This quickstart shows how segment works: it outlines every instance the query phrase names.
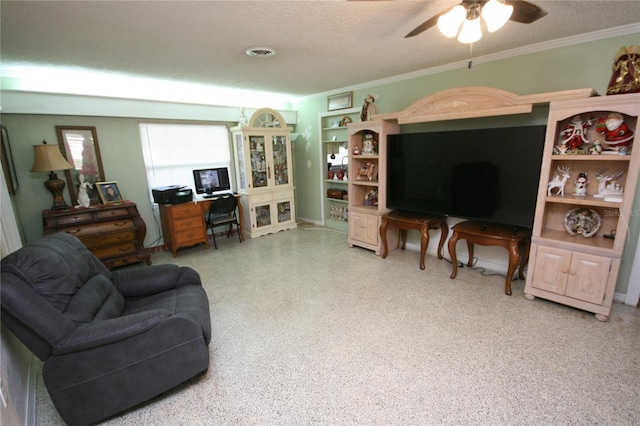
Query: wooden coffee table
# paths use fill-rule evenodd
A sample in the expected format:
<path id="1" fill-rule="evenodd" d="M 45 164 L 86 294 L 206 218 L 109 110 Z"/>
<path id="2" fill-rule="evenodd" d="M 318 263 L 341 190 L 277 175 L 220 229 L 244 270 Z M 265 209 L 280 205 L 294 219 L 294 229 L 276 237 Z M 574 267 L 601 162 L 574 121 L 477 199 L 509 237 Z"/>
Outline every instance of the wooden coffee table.
<path id="1" fill-rule="evenodd" d="M 448 227 L 445 216 L 432 216 L 418 215 L 394 211 L 388 214 L 382 216 L 382 220 L 380 228 L 380 234 L 382 242 L 382 251 L 381 258 L 386 258 L 388 252 L 387 239 L 387 226 L 391 225 L 395 226 L 399 229 L 401 238 L 401 249 L 405 251 L 406 245 L 406 236 L 407 230 L 412 229 L 419 230 L 421 234 L 421 242 L 420 269 L 425 270 L 425 256 L 429 240 L 429 230 L 441 229 L 441 237 L 439 242 L 437 255 L 439 260 L 443 258 L 442 252 L 445 241 L 448 235 Z"/>
<path id="2" fill-rule="evenodd" d="M 453 279 L 457 276 L 457 260 L 455 247 L 458 240 L 463 239 L 467 240 L 469 256 L 467 266 L 471 267 L 473 260 L 473 243 L 488 246 L 501 246 L 507 248 L 509 255 L 509 261 L 505 287 L 505 294 L 512 295 L 511 282 L 517 266 L 519 270 L 518 279 L 524 280 L 523 268 L 528 263 L 531 235 L 531 231 L 523 228 L 515 228 L 510 226 L 491 224 L 475 221 L 465 221 L 457 224 L 452 228 L 453 234 L 449 240 L 448 245 L 449 252 L 453 265 L 453 270 L 450 278 Z"/>

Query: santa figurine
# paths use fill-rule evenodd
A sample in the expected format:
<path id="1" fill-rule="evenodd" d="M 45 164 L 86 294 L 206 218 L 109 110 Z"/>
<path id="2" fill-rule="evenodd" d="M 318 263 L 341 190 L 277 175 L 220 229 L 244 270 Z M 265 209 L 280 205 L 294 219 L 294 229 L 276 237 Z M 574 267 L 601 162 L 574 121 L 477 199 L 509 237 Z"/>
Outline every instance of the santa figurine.
<path id="1" fill-rule="evenodd" d="M 571 122 L 564 127 L 560 134 L 560 146 L 565 145 L 568 150 L 576 150 L 584 144 L 589 142 L 587 138 L 587 130 L 592 124 L 591 120 L 584 121 L 580 115 L 576 115 L 571 121 Z"/>
<path id="2" fill-rule="evenodd" d="M 626 151 L 633 140 L 633 132 L 626 124 L 622 115 L 614 112 L 609 114 L 605 119 L 603 118 L 599 120 L 596 130 L 605 136 L 604 143 L 608 149 L 616 151 Z"/>

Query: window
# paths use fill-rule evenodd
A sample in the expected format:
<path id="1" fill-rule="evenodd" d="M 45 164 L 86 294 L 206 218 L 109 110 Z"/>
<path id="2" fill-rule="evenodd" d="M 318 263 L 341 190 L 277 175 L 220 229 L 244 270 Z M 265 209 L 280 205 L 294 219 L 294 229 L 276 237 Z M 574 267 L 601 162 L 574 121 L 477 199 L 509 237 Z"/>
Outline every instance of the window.
<path id="1" fill-rule="evenodd" d="M 142 148 L 151 198 L 151 188 L 172 185 L 187 186 L 194 189 L 192 170 L 214 167 L 227 167 L 232 175 L 229 134 L 226 126 L 222 125 L 150 123 L 140 123 L 139 128 Z"/>

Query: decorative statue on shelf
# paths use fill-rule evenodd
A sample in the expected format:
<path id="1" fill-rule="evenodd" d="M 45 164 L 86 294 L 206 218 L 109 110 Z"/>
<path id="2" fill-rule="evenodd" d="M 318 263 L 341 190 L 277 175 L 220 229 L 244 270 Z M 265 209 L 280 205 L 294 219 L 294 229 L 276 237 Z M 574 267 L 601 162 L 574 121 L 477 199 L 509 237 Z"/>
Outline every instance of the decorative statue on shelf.
<path id="1" fill-rule="evenodd" d="M 375 100 L 379 97 L 376 95 L 367 95 L 364 100 L 362 108 L 360 117 L 360 121 L 364 122 L 365 121 L 371 121 L 376 113 Z"/>
<path id="2" fill-rule="evenodd" d="M 619 169 L 617 173 L 610 175 L 603 175 L 606 169 L 602 169 L 595 172 L 597 179 L 599 183 L 598 189 L 598 193 L 594 195 L 595 198 L 616 197 L 621 197 L 623 193 L 623 189 L 620 185 L 613 182 L 621 176 L 624 172 Z"/>
<path id="3" fill-rule="evenodd" d="M 378 204 L 378 194 L 377 189 L 370 189 L 365 196 L 364 200 L 364 204 L 367 205 L 377 206 Z"/>
<path id="4" fill-rule="evenodd" d="M 587 174 L 583 172 L 582 172 L 580 173 L 579 173 L 575 183 L 575 189 L 573 195 L 580 196 L 586 196 L 587 194 L 587 185 L 588 181 L 587 178 Z"/>
<path id="5" fill-rule="evenodd" d="M 373 134 L 369 133 L 366 133 L 363 137 L 363 142 L 362 155 L 373 155 L 375 152 L 375 143 Z"/>
<path id="6" fill-rule="evenodd" d="M 605 136 L 604 142 L 608 149 L 622 153 L 626 152 L 634 136 L 633 132 L 624 121 L 623 116 L 619 113 L 612 112 L 605 118 L 601 118 L 596 125 L 596 131 L 597 131 Z"/>
<path id="7" fill-rule="evenodd" d="M 361 181 L 363 176 L 367 178 L 370 183 L 373 179 L 373 176 L 374 172 L 375 164 L 370 162 L 366 162 L 364 166 L 359 169 L 357 175 L 356 180 Z"/>
<path id="8" fill-rule="evenodd" d="M 567 150 L 576 151 L 584 144 L 589 143 L 587 136 L 587 130 L 592 124 L 592 120 L 584 121 L 580 115 L 576 115 L 571 121 L 571 122 L 564 127 L 560 133 L 559 147 L 565 146 Z"/>
<path id="9" fill-rule="evenodd" d="M 562 167 L 558 165 L 558 169 L 562 174 L 562 178 L 557 173 L 552 180 L 548 184 L 548 196 L 553 196 L 552 190 L 557 189 L 556 195 L 564 196 L 564 187 L 566 183 L 570 176 L 569 173 L 569 167 L 567 166 Z"/>
<path id="10" fill-rule="evenodd" d="M 94 187 L 90 182 L 85 182 L 85 178 L 83 174 L 79 174 L 78 177 L 80 183 L 79 187 L 78 196 L 77 200 L 80 207 L 85 207 L 85 208 L 90 206 L 90 198 L 88 193 L 88 189 Z"/>

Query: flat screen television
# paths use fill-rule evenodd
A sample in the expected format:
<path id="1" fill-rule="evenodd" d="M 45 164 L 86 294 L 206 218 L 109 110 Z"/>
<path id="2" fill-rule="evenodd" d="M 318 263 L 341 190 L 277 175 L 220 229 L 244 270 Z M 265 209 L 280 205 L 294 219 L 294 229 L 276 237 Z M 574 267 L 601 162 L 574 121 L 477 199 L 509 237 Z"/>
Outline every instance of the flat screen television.
<path id="1" fill-rule="evenodd" d="M 228 168 L 224 167 L 213 168 L 193 170 L 193 175 L 196 193 L 199 194 L 211 194 L 217 192 L 230 191 L 231 187 Z"/>
<path id="2" fill-rule="evenodd" d="M 533 223 L 542 158 L 546 126 L 531 126 L 431 132 L 388 135 L 387 192 L 387 208 L 419 214 L 436 214 L 527 228 L 531 228 Z"/>

